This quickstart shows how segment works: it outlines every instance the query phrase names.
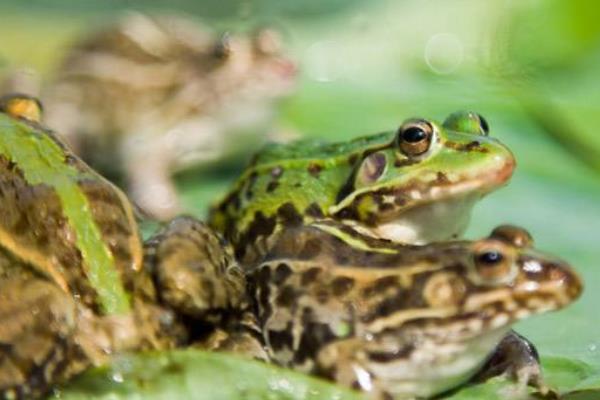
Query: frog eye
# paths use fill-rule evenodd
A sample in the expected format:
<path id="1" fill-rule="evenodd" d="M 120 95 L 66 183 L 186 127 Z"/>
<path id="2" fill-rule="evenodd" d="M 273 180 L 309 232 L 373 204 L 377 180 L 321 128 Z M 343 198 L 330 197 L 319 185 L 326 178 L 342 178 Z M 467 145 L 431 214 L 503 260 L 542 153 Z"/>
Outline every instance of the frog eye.
<path id="1" fill-rule="evenodd" d="M 509 247 L 500 242 L 494 241 L 480 243 L 475 249 L 473 253 L 473 263 L 475 271 L 476 279 L 479 283 L 491 285 L 501 284 L 505 284 L 509 282 L 515 277 L 517 270 L 515 262 L 515 256 Z"/>
<path id="2" fill-rule="evenodd" d="M 232 48 L 231 43 L 231 38 L 229 33 L 225 31 L 221 36 L 215 45 L 213 52 L 214 56 L 219 59 L 224 60 L 230 56 Z"/>
<path id="3" fill-rule="evenodd" d="M 434 129 L 430 123 L 424 120 L 412 120 L 403 124 L 399 129 L 396 136 L 396 143 L 400 150 L 407 156 L 417 156 L 422 154 L 429 150 L 432 142 Z"/>
<path id="4" fill-rule="evenodd" d="M 35 122 L 40 122 L 42 114 L 42 106 L 40 101 L 34 97 L 22 94 L 12 94 L 0 98 L 0 111 L 5 113 L 13 117 Z"/>
<path id="5" fill-rule="evenodd" d="M 447 117 L 443 124 L 443 127 L 454 131 L 485 136 L 489 136 L 489 125 L 485 118 L 478 113 L 466 111 L 460 111 L 454 113 Z"/>

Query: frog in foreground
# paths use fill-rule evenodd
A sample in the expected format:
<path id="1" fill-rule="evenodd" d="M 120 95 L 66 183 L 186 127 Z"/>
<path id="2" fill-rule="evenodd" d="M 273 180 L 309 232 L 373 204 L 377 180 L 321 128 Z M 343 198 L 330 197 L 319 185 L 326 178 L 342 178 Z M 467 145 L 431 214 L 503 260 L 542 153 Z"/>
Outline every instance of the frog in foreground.
<path id="1" fill-rule="evenodd" d="M 442 125 L 423 119 L 409 119 L 396 130 L 337 143 L 303 141 L 287 144 L 271 144 L 258 153 L 229 193 L 211 210 L 210 225 L 232 242 L 237 256 L 243 262 L 258 259 L 268 251 L 270 244 L 284 228 L 320 220 L 334 220 L 353 227 L 365 234 L 401 242 L 421 244 L 456 238 L 466 230 L 472 207 L 481 197 L 505 184 L 512 174 L 515 164 L 514 157 L 504 145 L 488 135 L 489 127 L 485 119 L 473 112 L 458 112 L 449 116 Z"/>
<path id="2" fill-rule="evenodd" d="M 272 29 L 262 29 L 248 35 L 226 34 L 219 36 L 192 20 L 166 15 L 153 17 L 131 12 L 118 22 L 88 36 L 74 45 L 59 67 L 57 79 L 44 91 L 45 124 L 64 135 L 76 154 L 102 173 L 123 178 L 133 201 L 151 216 L 161 219 L 172 217 L 181 207 L 171 177 L 176 171 L 232 155 L 251 148 L 273 133 L 278 103 L 292 92 L 296 81 L 296 65 L 285 55 L 279 34 Z"/>
<path id="3" fill-rule="evenodd" d="M 53 134 L 37 124 L 42 111 L 36 99 L 16 95 L 0 99 L 0 398 L 33 398 L 41 396 L 57 383 L 62 382 L 93 365 L 103 364 L 111 354 L 126 351 L 148 349 L 167 349 L 186 344 L 189 336 L 182 317 L 199 317 L 211 321 L 211 313 L 207 308 L 218 310 L 232 307 L 243 298 L 243 282 L 241 272 L 232 260 L 232 254 L 213 233 L 187 229 L 184 236 L 177 236 L 177 250 L 157 260 L 150 249 L 144 251 L 130 203 L 123 193 L 80 160 Z M 178 293 L 171 270 L 163 269 L 173 257 L 185 267 L 185 260 L 194 259 L 193 268 L 201 269 L 205 277 L 213 267 L 222 278 L 211 287 L 210 298 L 206 298 L 207 290 L 198 290 L 192 298 Z M 170 238 L 162 238 L 162 248 L 170 246 Z M 205 252 L 210 252 L 210 259 L 202 259 Z M 197 242 L 202 244 L 202 251 L 197 249 Z"/>
<path id="4" fill-rule="evenodd" d="M 326 377 L 347 386 L 363 390 L 380 399 L 422 398 L 437 395 L 467 382 L 476 374 L 483 378 L 505 372 L 523 385 L 530 383 L 545 393 L 536 352 L 529 342 L 510 330 L 512 324 L 529 316 L 562 308 L 578 298 L 582 290 L 582 284 L 577 274 L 563 261 L 535 250 L 532 239 L 525 230 L 512 226 L 499 226 L 486 238 L 475 241 L 453 241 L 420 246 L 406 246 L 353 233 L 355 240 L 353 245 L 315 225 L 286 230 L 263 261 L 248 272 L 249 292 L 254 301 L 258 325 L 270 359 L 281 365 Z"/>

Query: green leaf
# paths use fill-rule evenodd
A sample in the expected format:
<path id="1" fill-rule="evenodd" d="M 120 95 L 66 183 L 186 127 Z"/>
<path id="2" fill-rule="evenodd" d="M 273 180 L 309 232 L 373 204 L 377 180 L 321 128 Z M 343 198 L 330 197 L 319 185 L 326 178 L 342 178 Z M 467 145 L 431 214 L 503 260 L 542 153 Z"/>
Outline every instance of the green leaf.
<path id="1" fill-rule="evenodd" d="M 365 400 L 361 395 L 318 379 L 289 370 L 282 369 L 263 363 L 220 353 L 208 353 L 193 349 L 182 351 L 129 355 L 117 357 L 110 365 L 89 371 L 76 379 L 66 387 L 57 391 L 53 398 L 65 400 L 93 399 L 98 400 L 169 399 L 244 400 L 310 400 L 327 399 L 350 400 Z"/>

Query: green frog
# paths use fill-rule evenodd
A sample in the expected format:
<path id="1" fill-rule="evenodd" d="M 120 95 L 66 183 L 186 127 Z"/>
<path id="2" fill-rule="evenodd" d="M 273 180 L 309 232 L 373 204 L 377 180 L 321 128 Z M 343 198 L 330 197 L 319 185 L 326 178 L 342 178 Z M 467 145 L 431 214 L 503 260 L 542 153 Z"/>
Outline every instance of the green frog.
<path id="1" fill-rule="evenodd" d="M 235 308 L 243 298 L 243 283 L 241 271 L 233 261 L 231 252 L 224 251 L 222 240 L 201 224 L 200 228 L 175 222 L 166 231 L 160 231 L 160 247 L 151 242 L 142 245 L 131 204 L 122 192 L 76 157 L 54 134 L 39 125 L 40 103 L 26 96 L 14 95 L 0 99 L 0 321 L 0 398 L 33 398 L 41 396 L 55 384 L 61 382 L 91 366 L 104 363 L 109 355 L 122 351 L 170 348 L 188 343 L 189 333 L 181 319 L 189 317 L 217 320 L 216 310 Z M 208 289 L 196 291 L 213 269 L 222 278 Z M 180 290 L 178 282 L 183 279 L 187 284 Z M 170 247 L 174 240 L 177 244 L 174 251 Z M 186 266 L 191 272 L 184 276 Z"/>
<path id="2" fill-rule="evenodd" d="M 450 115 L 442 125 L 425 119 L 408 119 L 396 130 L 337 143 L 304 141 L 288 144 L 271 144 L 257 154 L 228 195 L 211 210 L 210 224 L 233 243 L 238 257 L 243 261 L 260 259 L 282 228 L 324 219 L 330 219 L 352 225 L 363 233 L 400 242 L 419 244 L 459 237 L 466 228 L 473 204 L 484 195 L 504 184 L 510 177 L 515 165 L 514 157 L 507 148 L 489 135 L 489 127 L 484 118 L 473 112 L 459 112 Z"/>
<path id="3" fill-rule="evenodd" d="M 577 274 L 563 261 L 535 250 L 531 236 L 523 229 L 513 226 L 499 226 L 486 238 L 475 241 L 449 241 L 420 246 L 403 245 L 346 231 L 355 238 L 353 244 L 330 233 L 318 223 L 289 229 L 282 233 L 265 258 L 248 272 L 249 292 L 254 301 L 258 327 L 263 336 L 269 358 L 279 364 L 325 377 L 347 386 L 368 392 L 378 399 L 397 399 L 430 397 L 454 388 L 477 375 L 482 379 L 505 371 L 523 385 L 530 383 L 547 393 L 541 377 L 538 357 L 534 347 L 510 329 L 513 323 L 533 315 L 562 308 L 578 298 L 582 290 L 582 284 Z"/>

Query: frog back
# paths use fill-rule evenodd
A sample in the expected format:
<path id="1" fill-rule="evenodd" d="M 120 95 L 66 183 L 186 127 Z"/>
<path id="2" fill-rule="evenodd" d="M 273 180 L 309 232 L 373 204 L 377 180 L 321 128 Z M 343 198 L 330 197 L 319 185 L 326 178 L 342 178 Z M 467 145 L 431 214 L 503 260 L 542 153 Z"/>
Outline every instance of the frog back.
<path id="1" fill-rule="evenodd" d="M 141 266 L 141 243 L 131 207 L 123 193 L 77 158 L 50 133 L 33 123 L 13 119 L 4 114 L 0 114 L 0 211 L 0 244 L 6 253 L 29 266 L 32 271 L 52 280 L 65 291 L 77 295 L 87 304 L 109 313 L 128 311 L 129 306 L 122 280 L 126 282 Z"/>
<path id="2" fill-rule="evenodd" d="M 335 143 L 303 140 L 287 144 L 269 144 L 253 158 L 249 165 L 226 197 L 212 208 L 209 219 L 212 227 L 219 231 L 234 244 L 237 256 L 243 258 L 247 242 L 254 242 L 257 236 L 263 236 L 260 240 L 267 240 L 279 225 L 293 225 L 299 222 L 326 217 L 328 213 L 328 208 L 337 202 L 337 198 L 352 177 L 353 170 L 366 153 L 389 146 L 394 133 L 389 132 L 357 138 L 349 141 Z"/>

